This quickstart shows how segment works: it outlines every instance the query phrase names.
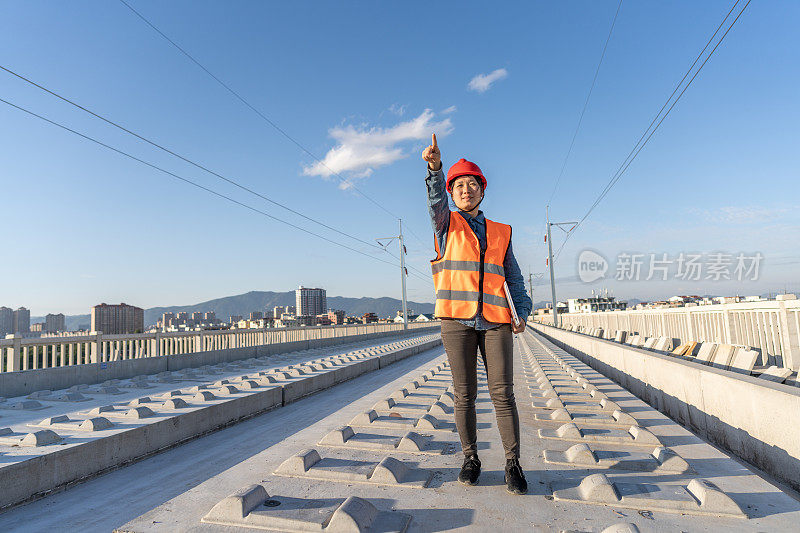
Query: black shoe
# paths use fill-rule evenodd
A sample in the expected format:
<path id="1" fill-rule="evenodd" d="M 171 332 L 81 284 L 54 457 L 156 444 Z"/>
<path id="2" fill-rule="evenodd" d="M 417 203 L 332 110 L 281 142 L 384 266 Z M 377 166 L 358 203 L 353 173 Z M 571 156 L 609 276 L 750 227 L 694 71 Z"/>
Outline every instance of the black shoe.
<path id="1" fill-rule="evenodd" d="M 467 485 L 475 485 L 480 475 L 481 463 L 476 454 L 466 457 L 458 477 L 458 481 Z"/>
<path id="2" fill-rule="evenodd" d="M 521 495 L 527 493 L 528 489 L 527 483 L 522 469 L 517 458 L 507 460 L 505 471 L 505 476 L 504 480 L 507 485 L 507 490 L 509 493 Z"/>

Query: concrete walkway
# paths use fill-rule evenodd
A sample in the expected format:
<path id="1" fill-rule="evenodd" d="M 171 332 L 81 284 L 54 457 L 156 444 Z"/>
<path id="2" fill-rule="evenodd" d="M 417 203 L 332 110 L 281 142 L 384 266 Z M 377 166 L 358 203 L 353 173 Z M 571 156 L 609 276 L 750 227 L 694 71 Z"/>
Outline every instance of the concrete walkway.
<path id="1" fill-rule="evenodd" d="M 619 524 L 636 524 L 620 530 L 663 531 L 793 531 L 800 520 L 800 504 L 789 495 L 537 335 L 526 333 L 515 340 L 515 387 L 522 425 L 522 460 L 531 490 L 525 497 L 507 494 L 503 482 L 503 454 L 483 374 L 478 401 L 479 451 L 484 469 L 477 487 L 465 487 L 455 481 L 462 459 L 453 425 L 449 371 L 441 348 L 424 352 L 287 405 L 30 504 L 0 514 L 0 531 L 80 530 L 87 531 L 251 531 L 255 528 L 287 530 L 315 526 L 320 530 L 411 531 L 482 530 L 600 531 Z"/>

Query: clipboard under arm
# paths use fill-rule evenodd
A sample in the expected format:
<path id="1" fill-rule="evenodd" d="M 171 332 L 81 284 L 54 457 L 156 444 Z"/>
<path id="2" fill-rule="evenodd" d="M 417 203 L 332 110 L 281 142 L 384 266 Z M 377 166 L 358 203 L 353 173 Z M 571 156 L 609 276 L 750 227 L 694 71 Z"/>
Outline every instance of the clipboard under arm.
<path id="1" fill-rule="evenodd" d="M 515 325 L 517 325 L 521 322 L 515 308 L 513 300 L 511 296 L 510 291 L 508 285 L 506 281 L 504 281 L 503 286 L 508 305 L 510 309 L 512 315 L 512 319 Z"/>

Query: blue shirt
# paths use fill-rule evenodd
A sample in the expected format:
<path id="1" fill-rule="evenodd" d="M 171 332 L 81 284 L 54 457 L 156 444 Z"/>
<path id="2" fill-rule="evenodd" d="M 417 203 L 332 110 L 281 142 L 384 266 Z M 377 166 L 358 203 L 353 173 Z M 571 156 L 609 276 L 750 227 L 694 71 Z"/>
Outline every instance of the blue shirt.
<path id="1" fill-rule="evenodd" d="M 445 177 L 441 169 L 433 172 L 429 167 L 426 182 L 428 193 L 428 205 L 435 237 L 443 256 L 445 250 L 451 212 L 449 206 L 445 183 Z M 503 264 L 506 282 L 507 282 L 514 306 L 521 321 L 525 322 L 532 309 L 532 302 L 525 289 L 524 280 L 512 250 L 510 241 Z M 474 218 L 464 211 L 458 210 L 457 213 L 464 218 L 477 237 L 482 249 L 486 250 L 486 227 L 485 218 L 481 210 Z M 457 320 L 461 323 L 477 330 L 487 330 L 498 326 L 499 324 L 487 321 L 480 312 L 473 319 Z"/>

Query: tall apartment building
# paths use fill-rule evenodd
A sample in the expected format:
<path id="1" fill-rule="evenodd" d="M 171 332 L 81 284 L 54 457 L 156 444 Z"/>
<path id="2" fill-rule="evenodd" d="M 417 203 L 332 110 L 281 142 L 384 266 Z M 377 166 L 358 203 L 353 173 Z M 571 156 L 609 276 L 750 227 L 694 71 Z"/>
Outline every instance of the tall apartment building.
<path id="1" fill-rule="evenodd" d="M 160 322 L 162 327 L 169 327 L 173 325 L 175 321 L 175 314 L 171 312 L 167 312 L 162 314 L 161 320 Z"/>
<path id="2" fill-rule="evenodd" d="M 217 321 L 216 317 L 215 312 L 205 312 L 203 316 L 204 319 L 206 323 L 213 323 Z"/>
<path id="3" fill-rule="evenodd" d="M 65 315 L 61 313 L 57 314 L 47 314 L 45 318 L 45 323 L 43 331 L 47 333 L 54 333 L 61 332 L 66 330 L 65 323 Z"/>
<path id="4" fill-rule="evenodd" d="M 30 332 L 30 311 L 23 307 L 21 307 L 13 312 L 13 333 L 26 333 Z"/>
<path id="5" fill-rule="evenodd" d="M 12 309 L 4 306 L 0 308 L 0 339 L 4 338 L 6 335 L 14 333 L 14 313 Z"/>
<path id="6" fill-rule="evenodd" d="M 249 320 L 253 321 L 258 320 L 260 320 L 264 318 L 264 313 L 260 311 L 251 311 L 249 315 Z"/>
<path id="7" fill-rule="evenodd" d="M 201 312 L 193 312 L 191 316 L 191 320 L 195 325 L 200 324 L 203 322 L 203 313 Z"/>
<path id="8" fill-rule="evenodd" d="M 138 307 L 125 304 L 113 305 L 103 303 L 95 306 L 91 310 L 91 331 L 100 331 L 107 334 L 124 334 L 142 332 L 144 331 L 143 309 Z"/>
<path id="9" fill-rule="evenodd" d="M 296 312 L 297 316 L 315 316 L 327 313 L 326 290 L 319 288 L 305 288 L 301 286 L 295 291 L 296 297 Z"/>

